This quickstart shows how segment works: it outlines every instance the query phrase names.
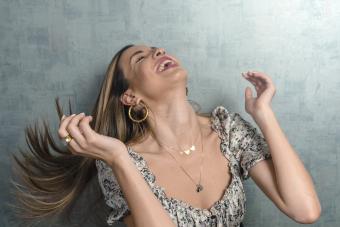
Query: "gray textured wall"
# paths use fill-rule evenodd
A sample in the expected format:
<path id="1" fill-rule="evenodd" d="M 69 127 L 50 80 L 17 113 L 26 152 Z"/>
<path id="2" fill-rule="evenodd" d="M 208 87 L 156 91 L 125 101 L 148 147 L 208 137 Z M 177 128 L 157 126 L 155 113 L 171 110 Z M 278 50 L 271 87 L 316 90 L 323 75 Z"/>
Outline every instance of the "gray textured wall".
<path id="1" fill-rule="evenodd" d="M 114 53 L 125 44 L 134 43 L 161 46 L 181 60 L 189 71 L 189 96 L 200 103 L 204 110 L 208 111 L 218 104 L 226 105 L 230 110 L 239 112 L 252 121 L 244 110 L 244 89 L 249 83 L 242 78 L 239 73 L 249 70 L 261 70 L 272 77 L 277 89 L 273 102 L 273 108 L 284 131 L 312 175 L 322 203 L 323 213 L 319 221 L 312 226 L 340 226 L 340 170 L 338 162 L 340 151 L 340 102 L 340 1 L 332 0 L 265 1 L 241 0 L 140 1 L 96 0 L 44 1 L 0 0 L 0 6 L 0 88 L 1 94 L 0 111 L 0 170 L 0 226 L 16 226 L 11 213 L 2 203 L 9 200 L 9 154 L 19 146 L 24 146 L 24 126 L 46 116 L 55 127 L 58 121 L 54 106 L 54 97 L 58 95 L 64 98 L 71 97 L 77 108 L 76 112 L 89 111 L 92 106 L 105 70 Z M 246 182 L 247 210 L 244 222 L 247 226 L 299 226 L 279 211 L 251 180 Z"/>

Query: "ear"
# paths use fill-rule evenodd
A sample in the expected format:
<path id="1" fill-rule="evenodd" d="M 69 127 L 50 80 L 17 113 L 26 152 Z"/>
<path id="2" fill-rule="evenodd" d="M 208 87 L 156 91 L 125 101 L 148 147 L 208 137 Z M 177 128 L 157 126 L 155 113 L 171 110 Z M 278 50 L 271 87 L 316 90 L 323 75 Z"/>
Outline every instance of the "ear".
<path id="1" fill-rule="evenodd" d="M 120 97 L 120 101 L 125 105 L 132 105 L 136 103 L 137 99 L 133 94 L 131 91 L 128 90 L 124 92 Z"/>

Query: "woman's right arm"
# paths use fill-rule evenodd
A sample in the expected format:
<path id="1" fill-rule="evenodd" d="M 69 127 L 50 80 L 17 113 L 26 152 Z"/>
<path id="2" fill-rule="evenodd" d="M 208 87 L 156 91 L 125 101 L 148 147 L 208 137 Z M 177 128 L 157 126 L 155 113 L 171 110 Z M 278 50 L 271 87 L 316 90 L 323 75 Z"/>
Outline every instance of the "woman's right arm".
<path id="1" fill-rule="evenodd" d="M 136 227 L 143 226 L 147 226 L 154 227 L 152 226 L 172 227 L 176 226 L 167 211 L 165 210 L 160 202 L 153 193 L 144 178 L 135 165 L 129 156 L 127 150 L 123 152 L 122 151 L 120 156 L 110 163 L 108 163 L 113 171 L 119 185 L 124 194 L 124 196 L 127 201 L 128 206 L 131 212 L 133 221 Z"/>
<path id="2" fill-rule="evenodd" d="M 61 118 L 60 126 L 58 132 L 61 139 L 65 139 L 66 135 L 70 135 L 72 139 L 68 142 L 67 146 L 72 154 L 103 160 L 105 162 L 110 166 L 127 201 L 127 203 L 132 215 L 133 221 L 137 227 L 142 226 L 142 227 L 146 226 L 151 227 L 155 226 L 170 227 L 176 226 L 173 222 L 170 216 L 163 207 L 160 202 L 153 193 L 144 178 L 135 165 L 129 156 L 126 145 L 118 139 L 108 136 L 102 135 L 94 131 L 89 124 L 92 120 L 92 116 L 87 116 L 83 113 L 77 115 L 65 116 Z"/>

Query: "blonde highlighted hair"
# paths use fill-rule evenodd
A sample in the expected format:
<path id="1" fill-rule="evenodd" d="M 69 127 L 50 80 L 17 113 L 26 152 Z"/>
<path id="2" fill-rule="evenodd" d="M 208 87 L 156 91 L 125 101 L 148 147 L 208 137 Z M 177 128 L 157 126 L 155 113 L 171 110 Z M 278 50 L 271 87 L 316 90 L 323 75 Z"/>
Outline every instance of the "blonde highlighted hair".
<path id="1" fill-rule="evenodd" d="M 103 212 L 106 207 L 107 214 L 109 208 L 105 206 L 103 196 L 96 180 L 97 171 L 94 159 L 73 155 L 66 146 L 58 144 L 54 138 L 49 125 L 44 119 L 42 130 L 36 122 L 33 127 L 28 125 L 25 129 L 26 142 L 28 147 L 25 151 L 19 149 L 20 155 L 12 154 L 13 167 L 12 171 L 14 174 L 11 180 L 11 192 L 14 196 L 15 202 L 9 204 L 17 216 L 27 225 L 43 219 L 57 216 L 60 218 L 71 221 L 70 216 L 81 194 L 85 196 L 90 196 L 91 200 L 86 197 L 87 210 L 82 217 L 86 217 L 93 216 L 93 210 L 96 211 L 96 206 L 102 206 L 97 214 L 104 220 L 105 212 Z M 152 132 L 150 127 L 146 121 L 139 123 L 133 122 L 128 116 L 128 112 L 129 106 L 125 106 L 120 100 L 120 96 L 129 88 L 129 82 L 117 64 L 123 52 L 133 45 L 131 44 L 123 47 L 114 55 L 108 67 L 96 101 L 91 113 L 93 119 L 90 123 L 91 128 L 98 133 L 116 138 L 127 144 L 132 144 L 141 142 L 146 135 Z M 56 108 L 59 118 L 64 114 L 59 101 L 59 96 L 55 100 Z M 69 115 L 73 113 L 70 101 L 69 103 L 69 114 L 64 115 Z M 144 115 L 144 111 L 136 111 L 136 115 Z M 200 115 L 206 116 L 206 114 L 202 114 L 195 110 Z M 80 199 L 78 203 L 82 203 Z"/>

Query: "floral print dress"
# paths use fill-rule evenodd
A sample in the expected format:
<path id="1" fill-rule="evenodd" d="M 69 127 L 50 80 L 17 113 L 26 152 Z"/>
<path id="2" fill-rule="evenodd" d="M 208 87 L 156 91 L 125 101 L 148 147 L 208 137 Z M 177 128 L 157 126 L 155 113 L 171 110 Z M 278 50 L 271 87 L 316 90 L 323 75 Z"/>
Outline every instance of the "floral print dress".
<path id="1" fill-rule="evenodd" d="M 169 214 L 173 221 L 178 226 L 227 226 L 229 227 L 240 226 L 246 211 L 246 197 L 242 182 L 249 178 L 249 169 L 257 163 L 271 157 L 267 143 L 263 136 L 259 132 L 251 123 L 242 118 L 240 114 L 235 112 L 230 112 L 223 106 L 217 106 L 211 113 L 210 121 L 212 129 L 216 132 L 221 139 L 220 149 L 223 154 L 228 160 L 228 164 L 231 174 L 231 181 L 225 190 L 224 194 L 221 199 L 217 201 L 208 209 L 194 207 L 183 201 L 166 196 L 165 189 L 155 183 L 155 176 L 148 167 L 147 163 L 140 154 L 134 151 L 131 147 L 127 146 L 129 154 L 138 169 L 141 173 L 155 195 Z M 127 203 L 112 170 L 104 161 L 96 160 L 96 165 L 98 172 L 98 180 L 103 193 L 106 204 L 112 208 L 107 220 L 107 224 L 112 225 L 118 221 L 122 221 L 124 217 L 130 213 Z"/>

